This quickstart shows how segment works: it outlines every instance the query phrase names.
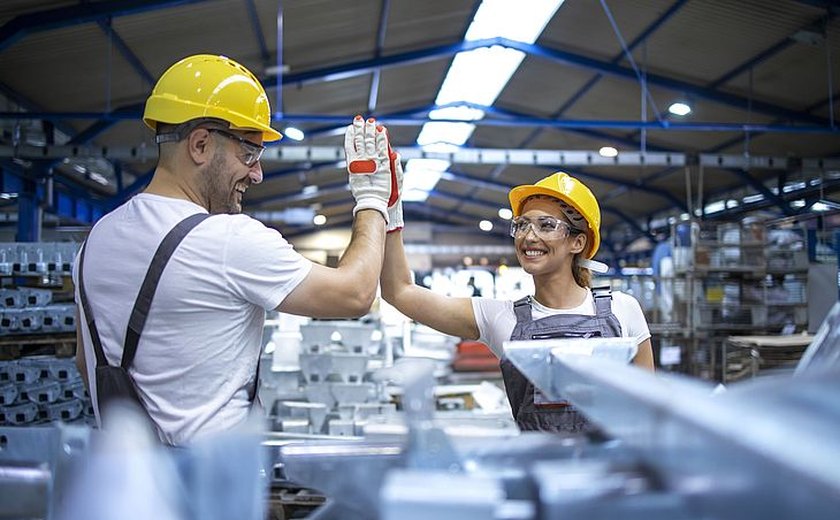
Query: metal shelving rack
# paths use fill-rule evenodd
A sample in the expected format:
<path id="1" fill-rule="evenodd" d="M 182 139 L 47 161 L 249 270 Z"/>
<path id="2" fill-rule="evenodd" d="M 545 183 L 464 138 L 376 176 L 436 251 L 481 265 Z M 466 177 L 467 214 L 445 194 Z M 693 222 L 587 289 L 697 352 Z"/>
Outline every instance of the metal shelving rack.
<path id="1" fill-rule="evenodd" d="M 71 276 L 73 260 L 78 244 L 66 242 L 56 243 L 0 243 L 0 424 L 14 426 L 42 424 L 57 421 L 92 421 L 92 411 L 89 398 L 73 360 L 76 348 L 75 322 L 76 316 Z"/>

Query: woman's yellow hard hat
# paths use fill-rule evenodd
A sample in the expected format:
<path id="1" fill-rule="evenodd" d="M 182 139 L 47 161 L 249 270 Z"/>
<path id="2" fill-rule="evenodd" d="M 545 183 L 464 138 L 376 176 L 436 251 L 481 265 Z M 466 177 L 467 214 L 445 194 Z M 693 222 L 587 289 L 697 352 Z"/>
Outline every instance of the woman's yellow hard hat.
<path id="1" fill-rule="evenodd" d="M 600 245 L 600 227 L 601 217 L 600 210 L 597 200 L 588 187 L 578 180 L 564 172 L 556 172 L 532 185 L 523 185 L 515 187 L 508 193 L 512 212 L 515 217 L 520 215 L 525 200 L 532 196 L 541 195 L 555 198 L 569 205 L 581 215 L 585 221 L 586 229 L 580 229 L 588 235 L 587 246 L 583 254 L 586 259 L 590 259 L 595 256 Z"/>

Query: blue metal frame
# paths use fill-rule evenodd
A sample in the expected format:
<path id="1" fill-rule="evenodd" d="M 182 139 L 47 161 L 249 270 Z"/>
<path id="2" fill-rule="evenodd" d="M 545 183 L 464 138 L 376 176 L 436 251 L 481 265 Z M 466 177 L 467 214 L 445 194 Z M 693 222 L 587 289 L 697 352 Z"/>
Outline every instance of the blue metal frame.
<path id="1" fill-rule="evenodd" d="M 260 55 L 264 65 L 269 63 L 271 58 L 262 29 L 254 0 L 243 0 L 248 14 L 255 40 L 260 50 Z"/>
<path id="2" fill-rule="evenodd" d="M 161 8 L 192 4 L 204 0 L 121 0 L 80 4 L 27 14 L 16 17 L 0 27 L 0 51 L 4 50 L 29 34 L 36 32 L 64 28 L 114 17 L 143 13 Z"/>
<path id="3" fill-rule="evenodd" d="M 374 58 L 380 58 L 385 42 L 385 38 L 388 20 L 390 12 L 390 0 L 382 0 L 382 7 L 380 11 L 380 16 L 377 33 L 376 44 L 374 52 Z M 367 106 L 368 112 L 373 113 L 375 110 L 378 98 L 381 69 L 375 69 L 372 74 Z"/>
<path id="4" fill-rule="evenodd" d="M 138 75 L 150 85 L 155 85 L 155 79 L 125 42 L 115 30 L 112 26 L 110 17 L 105 20 L 98 20 L 97 24 L 107 35 L 123 57 L 132 67 Z"/>
<path id="5" fill-rule="evenodd" d="M 375 58 L 268 80 L 263 83 L 267 86 L 317 82 L 369 73 L 377 76 L 382 68 L 418 63 L 452 56 L 458 52 L 494 45 L 517 49 L 530 55 L 595 71 L 599 74 L 576 94 L 551 118 L 540 118 L 492 107 L 483 107 L 487 113 L 497 117 L 476 122 L 480 124 L 502 126 L 534 126 L 538 128 L 560 128 L 602 139 L 638 146 L 635 140 L 591 130 L 595 128 L 701 131 L 737 131 L 754 133 L 780 131 L 796 133 L 837 133 L 840 129 L 827 127 L 829 120 L 762 102 L 751 101 L 753 110 L 775 115 L 783 120 L 806 121 L 816 126 L 782 125 L 740 125 L 631 121 L 555 121 L 560 116 L 605 74 L 636 80 L 635 71 L 618 65 L 623 53 L 608 62 L 604 62 L 573 53 L 538 45 L 530 45 L 499 38 L 432 47 L 384 57 L 378 55 L 384 43 L 384 35 L 390 4 L 390 0 L 383 0 Z M 147 82 L 153 83 L 154 79 L 118 35 L 108 28 L 106 21 L 115 16 L 129 15 L 161 8 L 195 3 L 200 0 L 121 0 L 59 8 L 20 16 L 0 27 L 0 51 L 29 33 L 95 21 L 110 33 L 124 57 Z M 748 99 L 716 91 L 715 87 L 784 48 L 789 39 L 776 44 L 704 88 L 663 76 L 647 75 L 648 83 L 740 108 L 747 106 Z M 119 120 L 138 118 L 142 107 L 135 105 L 107 113 L 79 113 L 51 114 L 39 111 L 26 114 L 4 114 L 0 117 L 35 117 L 52 120 L 67 118 L 96 118 L 97 122 L 72 139 L 73 144 L 87 142 Z M 344 125 L 348 116 L 296 115 L 282 116 L 282 103 L 278 97 L 278 117 L 285 121 L 335 123 L 328 131 Z M 687 0 L 678 0 L 629 45 L 630 50 L 642 43 L 682 7 Z M 623 183 L 578 170 L 576 174 L 623 186 L 622 192 L 627 189 L 642 189 L 652 193 L 661 194 L 643 184 L 668 173 L 659 172 L 645 179 L 641 184 Z M 253 0 L 245 0 L 264 61 L 268 53 L 262 34 Z M 404 113 L 386 119 L 389 124 L 417 125 L 426 121 L 419 111 L 409 114 Z M 771 200 L 781 200 L 745 172 L 734 171 Z M 148 173 L 126 189 L 121 189 L 111 202 L 147 181 Z M 831 2 L 815 1 L 803 3 L 827 8 L 829 17 L 837 14 Z M 372 112 L 378 83 L 374 76 L 368 102 Z M 673 196 L 663 195 L 680 208 L 685 205 Z M 498 177 L 501 167 L 494 170 L 492 178 Z M 278 25 L 282 17 L 282 5 L 278 11 Z M 278 46 L 278 64 L 282 66 L 280 50 Z M 537 129 L 526 141 L 533 140 Z"/>

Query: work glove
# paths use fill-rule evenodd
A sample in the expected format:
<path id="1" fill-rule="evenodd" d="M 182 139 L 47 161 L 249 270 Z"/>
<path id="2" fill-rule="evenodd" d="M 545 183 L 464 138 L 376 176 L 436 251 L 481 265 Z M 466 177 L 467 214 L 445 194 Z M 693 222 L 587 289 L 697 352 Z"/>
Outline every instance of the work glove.
<path id="1" fill-rule="evenodd" d="M 400 230 L 404 227 L 404 223 L 402 205 L 402 186 L 404 174 L 400 155 L 391 148 L 389 139 L 389 153 L 391 177 L 391 195 L 388 208 L 389 217 L 386 232 L 390 233 L 394 231 Z"/>
<path id="2" fill-rule="evenodd" d="M 371 118 L 366 121 L 360 116 L 356 116 L 352 124 L 347 127 L 345 134 L 345 152 L 351 192 L 356 202 L 353 212 L 354 217 L 361 209 L 377 209 L 388 222 L 388 206 L 391 196 L 392 177 L 386 129 Z"/>

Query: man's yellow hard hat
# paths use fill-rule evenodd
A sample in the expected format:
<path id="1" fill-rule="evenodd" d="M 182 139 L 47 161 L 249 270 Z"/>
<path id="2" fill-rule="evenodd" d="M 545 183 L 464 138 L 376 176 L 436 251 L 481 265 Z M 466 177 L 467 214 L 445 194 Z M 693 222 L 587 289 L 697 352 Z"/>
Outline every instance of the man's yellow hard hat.
<path id="1" fill-rule="evenodd" d="M 179 124 L 199 118 L 215 118 L 228 122 L 232 130 L 261 131 L 265 142 L 277 141 L 283 136 L 271 127 L 271 111 L 266 93 L 259 81 L 248 69 L 235 61 L 224 56 L 202 54 L 187 57 L 172 65 L 159 79 L 146 103 L 143 119 L 144 123 L 153 130 L 157 130 L 157 123 Z"/>

